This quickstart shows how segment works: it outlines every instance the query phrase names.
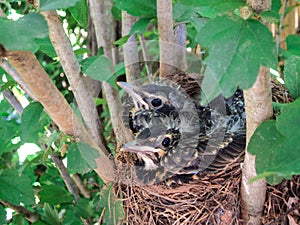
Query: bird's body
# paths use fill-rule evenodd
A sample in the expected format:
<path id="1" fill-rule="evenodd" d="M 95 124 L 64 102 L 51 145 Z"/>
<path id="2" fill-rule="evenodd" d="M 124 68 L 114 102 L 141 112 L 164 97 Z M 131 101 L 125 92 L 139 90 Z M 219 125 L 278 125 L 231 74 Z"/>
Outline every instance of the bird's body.
<path id="1" fill-rule="evenodd" d="M 126 83 L 118 84 L 129 93 L 130 97 L 124 109 L 124 121 L 136 136 L 134 141 L 123 146 L 123 150 L 136 153 L 138 157 L 135 167 L 137 178 L 145 184 L 156 183 L 167 179 L 175 175 L 186 174 L 186 175 L 195 174 L 205 171 L 216 171 L 225 167 L 228 162 L 232 160 L 244 150 L 245 144 L 245 115 L 242 91 L 238 90 L 233 96 L 227 99 L 220 97 L 207 106 L 201 106 L 187 94 L 181 88 L 170 82 L 164 81 L 140 86 L 133 86 Z"/>

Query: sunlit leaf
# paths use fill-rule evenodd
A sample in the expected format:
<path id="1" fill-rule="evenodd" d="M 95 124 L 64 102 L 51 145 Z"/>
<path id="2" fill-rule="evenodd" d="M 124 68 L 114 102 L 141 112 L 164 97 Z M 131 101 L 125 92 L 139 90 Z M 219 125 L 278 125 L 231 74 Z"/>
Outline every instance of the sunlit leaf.
<path id="1" fill-rule="evenodd" d="M 38 39 L 44 39 L 48 34 L 48 27 L 46 22 L 43 16 L 39 14 L 35 13 L 30 13 L 16 21 L 11 20 L 4 18 L 0 18 L 0 30 L 3 32 L 0 32 L 0 44 L 4 46 L 5 49 L 10 50 L 23 50 L 30 51 L 34 52 L 38 50 L 39 46 Z"/>
<path id="2" fill-rule="evenodd" d="M 206 104 L 222 93 L 224 97 L 229 97 L 234 93 L 238 86 L 243 89 L 247 89 L 252 86 L 256 79 L 260 65 L 275 68 L 277 61 L 275 43 L 268 28 L 256 20 L 251 19 L 247 20 L 242 19 L 236 16 L 229 17 L 225 16 L 219 16 L 206 22 L 198 32 L 197 40 L 200 44 L 208 49 L 208 56 L 204 61 L 207 67 L 202 85 L 202 91 L 206 98 L 202 98 L 202 104 Z"/>
<path id="3" fill-rule="evenodd" d="M 110 60 L 106 57 L 102 55 L 98 56 L 92 57 L 84 61 L 82 65 L 82 72 L 94 79 L 100 81 L 107 81 L 112 75 L 113 77 L 113 68 L 111 60 Z"/>

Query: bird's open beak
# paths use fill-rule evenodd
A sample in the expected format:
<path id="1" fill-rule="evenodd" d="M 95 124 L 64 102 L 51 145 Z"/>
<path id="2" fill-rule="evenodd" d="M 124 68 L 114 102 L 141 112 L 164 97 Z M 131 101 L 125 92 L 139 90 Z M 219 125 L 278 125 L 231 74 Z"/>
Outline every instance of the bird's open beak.
<path id="1" fill-rule="evenodd" d="M 147 145 L 139 145 L 135 139 L 134 141 L 124 144 L 120 151 L 129 152 L 146 155 L 154 155 L 155 153 L 159 155 L 156 155 L 160 157 L 164 156 L 166 152 L 163 150 L 159 148 L 155 148 Z"/>
<path id="2" fill-rule="evenodd" d="M 124 144 L 120 151 L 132 152 L 137 153 L 152 154 L 157 152 L 158 153 L 163 150 L 159 149 L 161 148 L 155 148 L 151 146 L 144 145 L 140 145 L 135 139 L 134 141 Z"/>
<path id="3" fill-rule="evenodd" d="M 142 97 L 144 94 L 144 92 L 138 87 L 128 83 L 124 82 L 117 82 L 117 83 L 123 90 L 127 92 L 129 96 L 131 96 L 134 102 L 136 109 L 144 108 L 145 109 L 149 109 L 149 105 L 144 101 Z"/>

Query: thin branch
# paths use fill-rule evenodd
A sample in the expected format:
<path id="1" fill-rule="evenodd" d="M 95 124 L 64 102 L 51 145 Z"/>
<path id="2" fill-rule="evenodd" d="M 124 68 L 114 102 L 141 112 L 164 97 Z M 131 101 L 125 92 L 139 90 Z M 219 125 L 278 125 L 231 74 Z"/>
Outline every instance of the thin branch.
<path id="1" fill-rule="evenodd" d="M 172 8 L 172 0 L 157 0 L 157 8 L 158 30 L 159 36 L 160 58 L 160 76 L 163 77 L 167 75 L 173 74 L 175 71 L 175 67 L 174 56 L 175 52 L 174 45 L 173 21 Z"/>
<path id="2" fill-rule="evenodd" d="M 0 58 L 0 65 L 6 73 L 10 75 L 19 85 L 32 99 L 36 101 L 37 100 L 35 96 L 34 96 L 32 92 L 24 81 L 20 75 L 6 60 L 2 58 L 1 60 Z"/>
<path id="3" fill-rule="evenodd" d="M 80 198 L 78 191 L 70 175 L 67 170 L 67 169 L 64 165 L 62 161 L 57 154 L 53 152 L 53 153 L 50 154 L 50 156 L 57 168 L 61 176 L 65 183 L 67 188 L 69 191 L 74 197 L 75 202 L 79 202 L 78 201 Z"/>
<path id="4" fill-rule="evenodd" d="M 111 13 L 111 9 L 113 4 L 113 0 L 89 0 L 89 5 L 90 15 L 93 21 L 94 27 L 95 27 L 97 43 L 98 47 L 103 47 L 104 53 L 104 55 L 108 57 L 109 59 L 113 59 L 112 54 L 112 47 L 113 49 L 112 43 L 114 40 L 113 33 L 114 21 Z"/>
<path id="5" fill-rule="evenodd" d="M 139 38 L 142 50 L 143 58 L 144 63 L 145 61 L 145 65 L 149 81 L 153 81 L 153 74 L 149 63 L 150 61 L 148 57 L 148 52 L 146 47 L 145 40 L 143 35 L 139 35 Z"/>
<path id="6" fill-rule="evenodd" d="M 20 115 L 22 114 L 23 110 L 23 108 L 21 104 L 15 96 L 10 90 L 5 90 L 1 92 L 3 93 L 2 94 L 5 98 L 18 113 Z"/>
<path id="7" fill-rule="evenodd" d="M 78 175 L 79 174 L 74 174 L 71 176 L 73 180 L 78 188 L 80 192 L 85 198 L 89 198 L 91 197 L 90 194 L 89 190 L 87 188 L 82 181 Z"/>
<path id="8" fill-rule="evenodd" d="M 175 27 L 175 57 L 176 65 L 180 71 L 185 71 L 187 70 L 186 45 L 186 35 L 187 37 L 186 25 L 187 24 L 183 23 Z"/>
<path id="9" fill-rule="evenodd" d="M 137 46 L 136 39 L 135 35 L 131 35 L 128 40 L 126 44 L 123 45 L 124 55 L 124 61 L 126 72 L 126 78 L 127 82 L 131 83 L 140 78 L 139 60 Z M 132 27 L 137 20 L 137 17 L 134 17 L 124 11 L 122 11 L 122 36 L 125 36 L 129 34 Z"/>
<path id="10" fill-rule="evenodd" d="M 277 37 L 276 48 L 277 55 L 279 55 L 280 41 L 281 35 L 280 37 L 281 33 L 281 32 L 285 16 L 286 8 L 287 8 L 287 4 L 288 0 L 284 0 L 283 11 L 282 9 L 282 14 L 280 22 L 277 33 Z"/>
<path id="11" fill-rule="evenodd" d="M 2 200 L 0 200 L 0 203 L 5 206 L 12 209 L 18 213 L 24 215 L 24 216 L 26 219 L 27 220 L 31 223 L 33 223 L 37 221 L 40 217 L 38 216 L 40 215 L 35 212 L 32 212 L 27 209 L 26 208 L 22 206 L 18 206 Z"/>
<path id="12" fill-rule="evenodd" d="M 103 82 L 103 89 L 105 93 L 106 98 L 109 103 L 109 107 L 111 118 L 112 125 L 114 129 L 118 142 L 118 146 L 117 149 L 118 149 L 123 145 L 128 142 L 133 140 L 133 138 L 131 132 L 126 128 L 124 124 L 121 120 L 122 117 L 120 107 L 117 106 L 121 105 L 121 104 L 119 96 L 115 89 L 112 88 L 107 82 Z"/>
<path id="13" fill-rule="evenodd" d="M 65 33 L 60 19 L 55 11 L 44 11 L 42 13 L 46 19 L 49 27 L 50 38 L 54 48 L 57 54 L 60 59 L 61 64 L 69 81 L 77 103 L 88 130 L 90 134 L 95 141 L 102 149 L 106 149 L 104 139 L 100 121 L 95 105 L 93 101 L 93 96 L 91 96 L 88 88 L 81 72 L 80 67 L 68 38 Z M 106 155 L 109 152 L 106 150 Z"/>
<path id="14" fill-rule="evenodd" d="M 110 1 L 105 1 L 103 4 L 102 1 L 90 0 L 91 8 L 90 6 L 90 11 L 95 27 L 98 45 L 104 47 L 104 55 L 109 58 L 112 59 L 110 47 L 111 47 L 111 39 L 108 40 L 101 35 L 106 33 L 111 34 L 111 37 L 113 37 L 112 32 L 113 27 L 107 21 L 111 19 L 106 17 L 111 16 L 104 12 L 110 11 L 111 7 Z M 120 101 L 119 97 L 108 83 L 103 82 L 102 86 L 104 95 L 105 95 L 107 100 L 112 122 L 113 129 L 115 133 L 118 140 L 118 146 L 127 142 L 126 140 L 132 140 L 129 138 L 131 133 L 127 130 L 124 124 L 120 120 L 120 110 L 122 107 L 121 101 Z"/>

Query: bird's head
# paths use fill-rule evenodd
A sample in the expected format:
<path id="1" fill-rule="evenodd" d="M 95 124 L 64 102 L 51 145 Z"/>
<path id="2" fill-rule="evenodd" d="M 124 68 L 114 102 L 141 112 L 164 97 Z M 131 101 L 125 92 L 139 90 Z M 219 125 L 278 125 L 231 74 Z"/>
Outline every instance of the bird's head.
<path id="1" fill-rule="evenodd" d="M 165 79 L 164 81 L 138 86 L 124 82 L 118 82 L 118 84 L 123 90 L 127 92 L 129 98 L 126 99 L 124 107 L 123 118 L 125 124 L 129 126 L 134 133 L 141 131 L 145 126 L 145 120 L 148 124 L 153 117 L 168 117 L 174 120 L 183 121 L 182 125 L 187 125 L 189 130 L 192 123 L 198 127 L 198 114 L 193 101 L 179 86 Z"/>

